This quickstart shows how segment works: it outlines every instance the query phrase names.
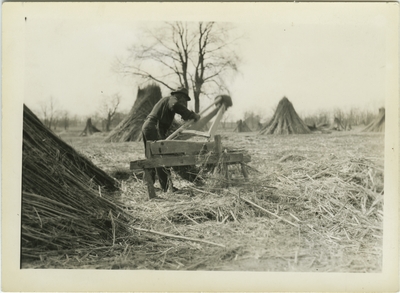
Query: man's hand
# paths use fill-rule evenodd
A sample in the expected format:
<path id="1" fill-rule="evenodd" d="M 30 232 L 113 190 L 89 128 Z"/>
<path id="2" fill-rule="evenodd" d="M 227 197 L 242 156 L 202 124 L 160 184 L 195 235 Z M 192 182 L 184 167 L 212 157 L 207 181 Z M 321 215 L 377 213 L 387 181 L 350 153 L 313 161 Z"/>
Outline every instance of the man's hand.
<path id="1" fill-rule="evenodd" d="M 199 114 L 195 113 L 193 113 L 193 118 L 196 123 L 200 118 L 201 118 Z"/>

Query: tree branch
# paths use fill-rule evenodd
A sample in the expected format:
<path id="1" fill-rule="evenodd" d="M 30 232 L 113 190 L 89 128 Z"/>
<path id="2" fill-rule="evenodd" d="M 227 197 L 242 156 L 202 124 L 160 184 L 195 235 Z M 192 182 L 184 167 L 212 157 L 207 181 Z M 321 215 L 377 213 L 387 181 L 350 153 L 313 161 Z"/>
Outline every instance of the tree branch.
<path id="1" fill-rule="evenodd" d="M 195 100 L 195 111 L 199 106 L 200 94 L 209 94 L 222 87 L 225 77 L 229 77 L 229 73 L 237 71 L 237 64 L 239 60 L 231 47 L 237 39 L 232 40 L 229 26 L 212 22 L 200 22 L 196 23 L 184 22 L 167 22 L 163 27 L 146 30 L 148 38 L 143 38 L 142 46 L 132 46 L 129 50 L 130 54 L 126 60 L 117 59 L 115 66 L 118 72 L 124 75 L 145 80 L 151 80 L 173 90 L 169 84 L 179 84 L 188 88 L 192 87 Z"/>

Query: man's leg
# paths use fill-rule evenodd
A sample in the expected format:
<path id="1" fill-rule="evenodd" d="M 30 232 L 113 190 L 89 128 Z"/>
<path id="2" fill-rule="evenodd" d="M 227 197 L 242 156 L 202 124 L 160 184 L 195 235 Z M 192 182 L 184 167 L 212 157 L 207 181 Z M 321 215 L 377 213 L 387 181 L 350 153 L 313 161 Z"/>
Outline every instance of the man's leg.
<path id="1" fill-rule="evenodd" d="M 171 188 L 173 190 L 177 190 L 177 189 L 173 187 L 171 176 L 171 167 L 163 167 L 161 168 L 157 168 L 157 171 L 158 179 L 160 183 L 161 187 L 164 191 L 164 192 L 168 191 L 168 188 Z M 167 136 L 165 132 L 160 130 L 158 133 L 160 139 L 165 139 Z"/>
<path id="2" fill-rule="evenodd" d="M 143 132 L 142 130 L 142 138 L 144 143 L 145 153 L 146 158 L 147 158 L 147 154 L 146 150 L 147 146 L 147 141 L 150 140 L 157 140 L 157 138 L 153 139 L 154 135 L 154 132 L 150 130 L 152 129 L 147 128 L 144 128 Z M 156 169 L 150 169 L 150 173 L 153 184 L 155 183 Z M 155 133 L 156 137 L 157 137 L 157 133 Z"/>
<path id="3" fill-rule="evenodd" d="M 161 168 L 152 169 L 151 175 L 154 183 L 155 181 L 155 174 L 157 173 L 158 178 L 160 184 L 163 191 L 167 191 L 169 186 L 170 177 L 170 173 L 167 168 L 163 167 L 159 167 Z M 145 123 L 143 126 L 142 134 L 144 143 L 146 149 L 147 145 L 146 142 L 149 141 L 154 141 L 162 139 L 157 130 L 155 126 L 151 123 Z"/>
<path id="4" fill-rule="evenodd" d="M 166 191 L 167 193 L 170 184 L 171 186 L 171 188 L 174 189 L 172 184 L 171 175 L 170 169 L 165 167 L 160 167 L 162 168 L 157 168 L 157 173 L 161 187 L 165 193 Z M 166 135 L 163 133 L 158 133 L 159 135 L 159 139 L 165 139 Z"/>
<path id="5" fill-rule="evenodd" d="M 159 180 L 160 185 L 164 192 L 166 192 L 168 189 L 168 183 L 170 175 L 169 171 L 164 167 L 161 167 L 156 169 Z"/>

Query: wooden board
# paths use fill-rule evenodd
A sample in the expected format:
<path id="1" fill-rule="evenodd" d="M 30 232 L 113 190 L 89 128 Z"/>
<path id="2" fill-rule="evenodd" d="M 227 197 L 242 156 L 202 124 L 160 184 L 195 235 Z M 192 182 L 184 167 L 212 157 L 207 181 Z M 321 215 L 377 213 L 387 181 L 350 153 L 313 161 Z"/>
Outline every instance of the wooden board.
<path id="1" fill-rule="evenodd" d="M 187 130 L 193 130 L 202 131 L 202 130 L 213 117 L 218 113 L 219 109 L 218 107 L 214 109 L 211 112 L 204 116 L 200 118 L 201 119 L 197 121 L 187 128 Z"/>
<path id="2" fill-rule="evenodd" d="M 210 137 L 214 137 L 214 136 L 219 125 L 223 115 L 225 111 L 225 106 L 226 105 L 222 104 L 218 111 L 217 115 L 216 115 L 215 119 L 209 129 L 208 133 Z"/>
<path id="3" fill-rule="evenodd" d="M 203 137 L 210 138 L 210 135 L 208 133 L 195 130 L 183 130 L 181 133 L 183 134 L 195 136 L 199 136 Z"/>
<path id="4" fill-rule="evenodd" d="M 249 162 L 249 156 L 245 156 L 241 153 L 233 153 L 229 154 L 223 154 L 220 159 L 218 155 L 193 155 L 171 156 L 161 156 L 143 160 L 139 160 L 130 162 L 130 169 L 134 170 L 142 168 L 153 168 L 165 166 L 168 167 L 176 166 L 197 165 L 207 164 L 226 163 L 228 164 L 233 163 Z"/>
<path id="5" fill-rule="evenodd" d="M 160 141 L 150 142 L 150 146 L 151 154 L 154 155 L 176 154 L 197 155 L 202 151 L 208 152 L 213 151 L 214 147 L 214 142 L 199 142 L 171 140 L 165 140 Z"/>

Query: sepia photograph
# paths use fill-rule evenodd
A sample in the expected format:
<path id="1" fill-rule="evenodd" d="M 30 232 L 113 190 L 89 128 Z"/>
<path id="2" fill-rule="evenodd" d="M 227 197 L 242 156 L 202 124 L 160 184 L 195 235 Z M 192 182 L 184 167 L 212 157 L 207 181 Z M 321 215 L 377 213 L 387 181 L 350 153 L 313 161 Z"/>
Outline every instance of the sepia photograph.
<path id="1" fill-rule="evenodd" d="M 32 3 L 3 3 L 3 67 L 2 88 L 3 112 L 2 269 L 3 291 L 397 291 L 398 287 L 398 222 L 399 98 L 398 53 L 399 19 L 398 2 L 235 3 Z"/>

